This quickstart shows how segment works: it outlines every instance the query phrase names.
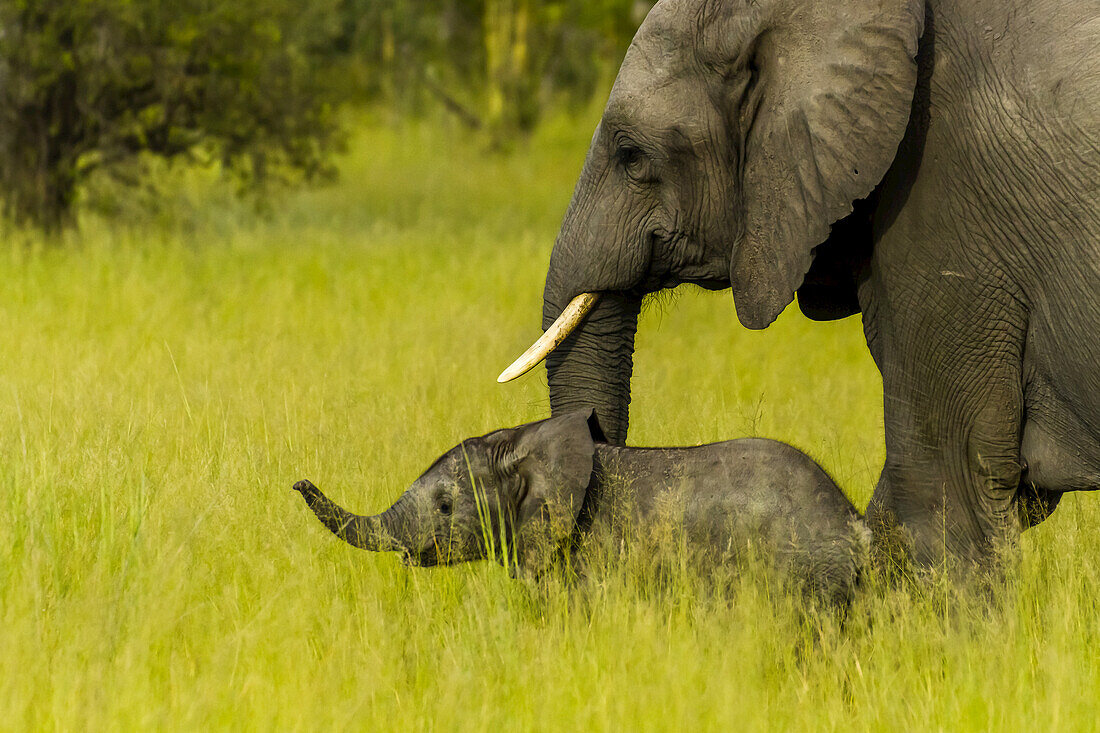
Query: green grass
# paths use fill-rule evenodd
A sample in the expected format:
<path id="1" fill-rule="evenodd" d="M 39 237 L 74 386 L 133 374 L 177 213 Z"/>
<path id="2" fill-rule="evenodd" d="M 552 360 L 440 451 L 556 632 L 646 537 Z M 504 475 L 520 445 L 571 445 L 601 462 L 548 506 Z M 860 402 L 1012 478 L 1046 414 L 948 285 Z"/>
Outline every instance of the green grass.
<path id="1" fill-rule="evenodd" d="M 542 276 L 592 125 L 591 116 L 557 121 L 511 157 L 486 156 L 480 145 L 439 127 L 363 124 L 335 186 L 286 196 L 262 219 L 200 175 L 180 175 L 174 201 L 158 214 L 124 223 L 85 217 L 83 234 L 58 249 L 16 232 L 0 256 L 0 333 L 5 334 L 0 387 L 0 729 L 266 728 L 287 729 L 707 729 L 768 730 L 1091 729 L 1100 715 L 1099 514 L 1094 496 L 1069 496 L 1050 521 L 1024 536 L 1001 589 L 986 595 L 954 591 L 940 578 L 916 590 L 871 588 L 845 627 L 810 617 L 750 579 L 729 597 L 718 597 L 685 578 L 666 587 L 614 569 L 579 592 L 552 581 L 533 589 L 488 563 L 433 570 L 407 569 L 394 558 L 355 551 L 325 532 L 289 487 L 306 476 L 353 510 L 376 510 L 386 505 L 439 454 L 463 437 L 541 417 L 548 413 L 544 371 L 502 388 L 494 377 L 538 332 Z M 639 335 L 631 441 L 674 446 L 754 434 L 786 439 L 819 459 L 862 509 L 883 457 L 881 386 L 856 320 L 814 325 L 791 309 L 769 330 L 755 334 L 738 327 L 730 295 L 689 292 L 646 309 Z"/>

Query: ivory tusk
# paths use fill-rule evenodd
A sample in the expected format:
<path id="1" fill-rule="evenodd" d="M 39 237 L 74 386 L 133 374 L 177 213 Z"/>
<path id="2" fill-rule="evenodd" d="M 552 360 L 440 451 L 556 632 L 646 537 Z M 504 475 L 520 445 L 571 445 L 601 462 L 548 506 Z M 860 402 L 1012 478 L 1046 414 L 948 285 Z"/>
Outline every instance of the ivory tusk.
<path id="1" fill-rule="evenodd" d="M 505 383 L 513 380 L 528 372 L 541 362 L 571 333 L 596 303 L 599 297 L 599 293 L 583 293 L 572 300 L 556 320 L 532 346 L 527 349 L 520 357 L 501 373 L 497 380 L 500 383 Z"/>

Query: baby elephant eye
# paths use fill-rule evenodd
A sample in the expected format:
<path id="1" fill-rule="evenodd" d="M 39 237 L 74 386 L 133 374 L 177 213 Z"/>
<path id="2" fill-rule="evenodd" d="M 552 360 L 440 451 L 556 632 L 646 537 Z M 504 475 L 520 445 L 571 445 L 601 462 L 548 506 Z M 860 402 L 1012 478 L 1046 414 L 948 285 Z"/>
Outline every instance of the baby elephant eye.
<path id="1" fill-rule="evenodd" d="M 452 502 L 448 499 L 442 499 L 439 505 L 439 511 L 444 515 L 450 515 L 452 512 Z"/>

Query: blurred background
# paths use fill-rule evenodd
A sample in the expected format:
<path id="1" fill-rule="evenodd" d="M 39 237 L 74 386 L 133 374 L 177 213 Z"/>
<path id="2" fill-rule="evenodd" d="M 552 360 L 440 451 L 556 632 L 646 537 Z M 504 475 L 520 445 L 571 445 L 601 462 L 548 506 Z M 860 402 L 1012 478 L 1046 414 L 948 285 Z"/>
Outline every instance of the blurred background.
<path id="1" fill-rule="evenodd" d="M 53 233 L 71 227 L 82 208 L 129 213 L 118 201 L 144 189 L 143 208 L 157 205 L 152 179 L 163 178 L 163 161 L 213 167 L 261 203 L 274 184 L 332 177 L 334 157 L 357 127 L 357 114 L 369 109 L 391 124 L 423 118 L 464 129 L 488 151 L 510 152 L 555 112 L 581 109 L 603 95 L 635 30 L 653 3 L 642 0 L 309 0 L 248 0 L 217 4 L 204 0 L 3 0 L 0 7 L 0 191 L 7 221 Z"/>

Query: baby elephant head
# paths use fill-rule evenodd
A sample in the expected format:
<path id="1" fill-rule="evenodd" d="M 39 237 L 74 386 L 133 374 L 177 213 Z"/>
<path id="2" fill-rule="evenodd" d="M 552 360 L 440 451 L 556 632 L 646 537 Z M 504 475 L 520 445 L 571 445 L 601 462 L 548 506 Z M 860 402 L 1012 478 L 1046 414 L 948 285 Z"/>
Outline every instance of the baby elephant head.
<path id="1" fill-rule="evenodd" d="M 572 532 L 592 475 L 595 442 L 603 437 L 591 411 L 571 413 L 466 440 L 447 452 L 416 480 L 390 508 L 374 517 L 351 514 L 329 500 L 311 482 L 301 481 L 294 486 L 319 519 L 340 538 L 365 550 L 402 552 L 408 563 L 424 566 L 455 563 L 491 557 L 536 573 Z"/>

